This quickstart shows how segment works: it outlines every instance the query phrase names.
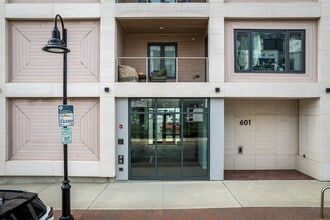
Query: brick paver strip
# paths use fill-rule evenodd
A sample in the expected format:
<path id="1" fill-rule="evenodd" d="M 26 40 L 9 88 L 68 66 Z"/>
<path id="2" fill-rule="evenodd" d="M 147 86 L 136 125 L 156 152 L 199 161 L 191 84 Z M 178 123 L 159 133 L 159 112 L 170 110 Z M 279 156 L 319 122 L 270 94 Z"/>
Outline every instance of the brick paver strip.
<path id="1" fill-rule="evenodd" d="M 71 210 L 76 220 L 259 220 L 257 219 L 264 220 L 307 220 L 320 219 L 320 209 L 315 207 L 314 208 L 306 207 L 305 208 L 299 207 L 279 208 L 271 207 L 269 208 L 230 208 L 208 209 L 202 209 L 158 210 Z M 325 219 L 330 219 L 330 208 L 325 208 Z M 55 213 L 55 219 L 58 219 L 62 211 L 56 210 Z"/>

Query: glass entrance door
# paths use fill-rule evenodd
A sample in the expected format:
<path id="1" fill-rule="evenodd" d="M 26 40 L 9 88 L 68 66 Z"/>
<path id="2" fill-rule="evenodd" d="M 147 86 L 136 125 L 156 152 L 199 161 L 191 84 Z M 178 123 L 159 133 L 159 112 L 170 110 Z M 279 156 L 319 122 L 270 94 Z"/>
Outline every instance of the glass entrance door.
<path id="1" fill-rule="evenodd" d="M 157 176 L 160 178 L 178 178 L 181 176 L 181 172 L 182 162 L 181 164 L 182 156 L 181 134 L 180 123 L 180 114 L 170 113 L 157 113 L 155 118 L 156 120 L 156 124 L 155 128 L 157 137 L 157 142 L 155 143 L 157 151 Z"/>
<path id="2" fill-rule="evenodd" d="M 208 179 L 208 112 L 208 99 L 135 99 L 130 102 L 130 156 L 130 168 L 129 173 L 130 179 Z"/>

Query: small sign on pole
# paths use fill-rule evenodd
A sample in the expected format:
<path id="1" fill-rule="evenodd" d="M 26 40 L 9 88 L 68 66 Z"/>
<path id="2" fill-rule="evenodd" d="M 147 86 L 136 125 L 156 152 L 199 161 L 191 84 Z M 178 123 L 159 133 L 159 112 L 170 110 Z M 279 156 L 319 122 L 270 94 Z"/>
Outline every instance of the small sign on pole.
<path id="1" fill-rule="evenodd" d="M 61 133 L 61 140 L 62 144 L 71 144 L 72 142 L 72 129 L 70 128 L 62 128 Z"/>
<path id="2" fill-rule="evenodd" d="M 74 114 L 73 105 L 59 105 L 58 108 L 58 126 L 61 127 L 73 126 L 74 124 Z"/>

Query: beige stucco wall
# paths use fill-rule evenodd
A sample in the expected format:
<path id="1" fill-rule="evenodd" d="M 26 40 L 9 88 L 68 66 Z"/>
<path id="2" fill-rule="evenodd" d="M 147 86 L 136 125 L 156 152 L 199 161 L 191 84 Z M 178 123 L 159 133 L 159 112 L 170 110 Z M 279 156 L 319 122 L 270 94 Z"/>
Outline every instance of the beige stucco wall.
<path id="1" fill-rule="evenodd" d="M 320 99 L 303 99 L 299 101 L 299 147 L 298 152 L 296 158 L 296 169 L 311 176 L 315 178 L 320 179 L 320 144 L 319 140 L 320 136 Z"/>
<path id="2" fill-rule="evenodd" d="M 298 151 L 298 100 L 266 100 L 244 99 L 225 99 L 225 170 L 252 170 L 275 169 L 295 169 L 295 157 Z M 239 147 L 242 147 L 242 153 L 237 152 Z"/>
<path id="3" fill-rule="evenodd" d="M 320 0 L 321 5 L 322 3 L 321 12 L 322 16 L 319 21 L 319 26 L 323 28 L 319 28 L 319 64 L 318 64 L 320 75 L 320 79 L 321 89 L 322 93 L 320 101 L 320 141 L 319 139 L 320 147 L 320 180 L 330 180 L 330 148 L 329 135 L 330 127 L 329 129 L 330 121 L 330 108 L 329 110 L 330 98 L 329 93 L 325 93 L 325 88 L 330 88 L 330 76 L 329 72 L 330 64 L 328 57 L 330 56 L 330 42 L 329 38 L 330 30 L 329 26 L 330 22 L 330 2 L 327 0 Z"/>

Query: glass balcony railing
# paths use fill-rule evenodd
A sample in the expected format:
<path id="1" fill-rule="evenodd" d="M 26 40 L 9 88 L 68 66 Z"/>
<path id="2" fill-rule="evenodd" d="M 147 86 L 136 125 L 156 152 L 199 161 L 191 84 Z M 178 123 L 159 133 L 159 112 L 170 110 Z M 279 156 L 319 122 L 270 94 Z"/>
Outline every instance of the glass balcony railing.
<path id="1" fill-rule="evenodd" d="M 120 82 L 207 82 L 208 76 L 208 57 L 117 57 L 117 70 L 118 76 L 117 81 Z"/>

